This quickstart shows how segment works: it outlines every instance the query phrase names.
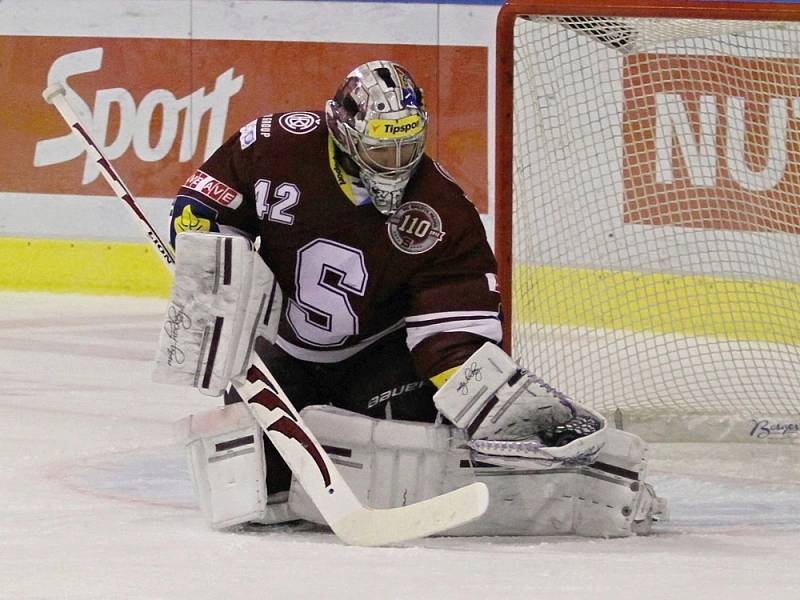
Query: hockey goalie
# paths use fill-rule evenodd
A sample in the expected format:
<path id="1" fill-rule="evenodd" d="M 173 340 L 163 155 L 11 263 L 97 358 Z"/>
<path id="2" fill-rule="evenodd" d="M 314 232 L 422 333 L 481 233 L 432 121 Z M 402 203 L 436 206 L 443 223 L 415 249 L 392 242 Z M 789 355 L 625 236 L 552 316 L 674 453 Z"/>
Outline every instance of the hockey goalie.
<path id="1" fill-rule="evenodd" d="M 603 417 L 547 384 L 530 365 L 519 365 L 501 349 L 501 314 L 495 260 L 477 211 L 445 170 L 424 152 L 429 123 L 423 92 L 406 69 L 390 61 L 373 61 L 354 68 L 322 110 L 267 114 L 244 125 L 186 180 L 173 204 L 170 227 L 177 258 L 174 287 L 161 338 L 155 380 L 186 385 L 225 399 L 223 405 L 180 422 L 198 501 L 211 528 L 225 528 L 247 523 L 271 524 L 302 519 L 325 524 L 316 493 L 304 488 L 302 468 L 290 467 L 267 435 L 258 411 L 268 404 L 292 404 L 322 446 L 317 466 L 333 462 L 361 504 L 378 509 L 404 507 L 482 481 L 489 490 L 488 508 L 477 518 L 444 532 L 448 535 L 575 535 L 609 537 L 648 533 L 654 521 L 664 517 L 666 504 L 646 481 L 646 446 L 640 438 L 608 427 Z M 299 418 L 292 417 L 281 432 L 300 441 Z M 260 381 L 260 396 L 250 391 Z"/>

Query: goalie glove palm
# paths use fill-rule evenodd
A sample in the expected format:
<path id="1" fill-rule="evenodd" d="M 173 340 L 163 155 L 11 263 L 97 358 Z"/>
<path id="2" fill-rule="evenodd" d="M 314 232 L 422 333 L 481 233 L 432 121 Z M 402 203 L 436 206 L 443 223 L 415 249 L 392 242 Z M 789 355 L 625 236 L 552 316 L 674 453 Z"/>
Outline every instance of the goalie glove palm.
<path id="1" fill-rule="evenodd" d="M 606 424 L 601 416 L 576 403 L 535 375 L 523 369 L 495 344 L 487 343 L 474 353 L 433 397 L 439 411 L 455 425 L 466 430 L 471 440 L 487 440 L 494 443 L 469 444 L 480 451 L 506 455 L 543 457 L 549 460 L 562 461 L 579 458 L 583 462 L 589 462 L 602 445 L 600 433 Z M 562 448 L 557 453 L 543 448 Z"/>
<path id="2" fill-rule="evenodd" d="M 577 416 L 573 405 L 565 398 L 560 398 L 552 393 L 533 375 L 521 370 L 509 382 L 498 389 L 491 407 L 485 413 L 485 417 L 478 422 L 473 422 L 470 428 L 472 437 L 476 439 L 509 440 L 514 441 L 528 439 L 536 435 L 548 445 L 560 445 L 557 440 L 561 428 Z"/>

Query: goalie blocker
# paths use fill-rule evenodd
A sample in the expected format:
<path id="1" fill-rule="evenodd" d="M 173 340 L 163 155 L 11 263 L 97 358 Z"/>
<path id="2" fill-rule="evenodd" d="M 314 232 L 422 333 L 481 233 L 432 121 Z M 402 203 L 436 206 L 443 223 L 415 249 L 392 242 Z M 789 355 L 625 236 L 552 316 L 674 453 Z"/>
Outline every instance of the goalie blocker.
<path id="1" fill-rule="evenodd" d="M 282 297 L 273 275 L 253 249 L 252 243 L 245 237 L 205 232 L 183 232 L 176 237 L 176 246 L 182 259 L 176 263 L 171 299 L 160 337 L 153 379 L 157 382 L 192 386 L 209 395 L 220 395 L 234 377 L 243 373 L 247 368 L 256 337 L 261 336 L 273 341 L 277 333 Z"/>

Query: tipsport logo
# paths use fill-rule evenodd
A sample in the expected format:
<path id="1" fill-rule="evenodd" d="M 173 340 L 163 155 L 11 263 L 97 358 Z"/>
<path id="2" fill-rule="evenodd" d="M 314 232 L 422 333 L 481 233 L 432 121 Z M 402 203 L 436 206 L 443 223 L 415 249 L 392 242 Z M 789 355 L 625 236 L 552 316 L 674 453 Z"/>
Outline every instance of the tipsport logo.
<path id="1" fill-rule="evenodd" d="M 368 122 L 368 128 L 369 136 L 375 139 L 384 140 L 390 140 L 410 138 L 415 136 L 423 130 L 424 123 L 419 115 L 412 115 L 399 119 L 373 119 Z"/>
<path id="2" fill-rule="evenodd" d="M 103 59 L 103 47 L 64 54 L 52 63 L 47 78 L 48 83 L 64 82 L 68 102 L 73 106 L 92 137 L 98 141 L 99 150 L 110 160 L 118 158 L 132 148 L 137 158 L 145 162 L 156 162 L 165 158 L 179 140 L 179 162 L 186 162 L 195 159 L 200 129 L 205 125 L 206 133 L 203 160 L 224 142 L 225 127 L 231 98 L 241 90 L 245 77 L 241 75 L 234 77 L 234 68 L 229 69 L 217 76 L 213 89 L 206 93 L 206 87 L 202 86 L 183 97 L 177 97 L 168 89 L 153 89 L 146 92 L 138 104 L 130 90 L 123 87 L 97 89 L 92 106 L 66 83 L 69 78 L 100 71 Z M 37 142 L 34 155 L 34 166 L 41 167 L 67 162 L 80 156 L 84 151 L 83 144 L 69 132 L 63 136 Z M 92 183 L 101 173 L 94 161 L 87 156 L 84 166 L 82 184 Z M 115 136 L 109 140 L 111 114 L 119 114 L 119 124 Z"/>

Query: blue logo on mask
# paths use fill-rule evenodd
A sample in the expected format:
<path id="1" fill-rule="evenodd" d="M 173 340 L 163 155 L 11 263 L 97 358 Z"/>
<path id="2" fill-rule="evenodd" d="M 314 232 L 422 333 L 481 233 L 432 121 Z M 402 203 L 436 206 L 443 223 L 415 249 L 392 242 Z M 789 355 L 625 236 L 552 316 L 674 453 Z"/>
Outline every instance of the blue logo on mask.
<path id="1" fill-rule="evenodd" d="M 413 89 L 411 88 L 403 88 L 402 106 L 407 107 L 409 106 L 419 108 L 419 105 L 417 97 Z"/>

